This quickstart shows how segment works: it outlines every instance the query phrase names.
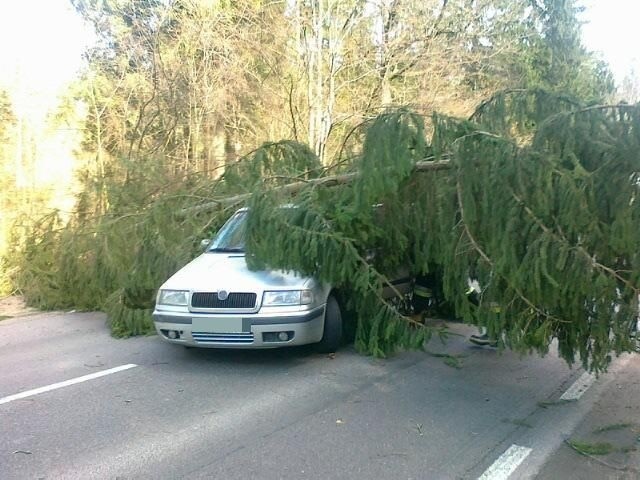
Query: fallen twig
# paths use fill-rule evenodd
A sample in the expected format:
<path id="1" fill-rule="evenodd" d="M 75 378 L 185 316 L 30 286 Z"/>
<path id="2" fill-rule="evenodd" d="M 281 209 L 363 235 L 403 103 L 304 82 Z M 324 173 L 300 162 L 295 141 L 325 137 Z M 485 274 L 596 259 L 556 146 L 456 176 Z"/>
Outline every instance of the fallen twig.
<path id="1" fill-rule="evenodd" d="M 565 439 L 564 442 L 566 444 L 573 450 L 580 454 L 589 458 L 599 464 L 606 467 L 617 471 L 632 472 L 638 472 L 638 470 L 632 467 L 626 466 L 621 467 L 611 464 L 600 459 L 590 454 L 585 452 L 577 447 L 571 443 L 570 439 Z"/>

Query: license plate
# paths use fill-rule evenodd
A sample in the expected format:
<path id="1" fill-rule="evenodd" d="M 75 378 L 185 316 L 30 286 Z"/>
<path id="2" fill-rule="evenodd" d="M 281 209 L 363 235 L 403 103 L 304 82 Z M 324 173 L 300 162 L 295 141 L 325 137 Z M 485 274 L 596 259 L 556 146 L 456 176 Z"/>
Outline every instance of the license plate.
<path id="1" fill-rule="evenodd" d="M 241 318 L 229 318 L 222 317 L 220 318 L 192 318 L 192 331 L 196 332 L 215 333 L 243 333 L 243 322 Z"/>

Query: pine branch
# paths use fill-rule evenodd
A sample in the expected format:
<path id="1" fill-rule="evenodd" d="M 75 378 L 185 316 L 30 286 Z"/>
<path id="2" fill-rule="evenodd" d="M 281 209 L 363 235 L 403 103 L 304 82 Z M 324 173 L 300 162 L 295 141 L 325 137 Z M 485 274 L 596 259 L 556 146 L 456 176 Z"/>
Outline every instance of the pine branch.
<path id="1" fill-rule="evenodd" d="M 351 240 L 340 235 L 336 235 L 334 232 L 314 231 L 308 230 L 296 225 L 290 225 L 289 228 L 301 230 L 305 233 L 310 233 L 319 237 L 331 238 L 336 239 L 347 248 L 348 248 L 361 265 L 367 270 L 373 273 L 380 281 L 382 285 L 391 289 L 396 297 L 401 297 L 402 295 L 391 281 L 387 277 L 371 266 L 369 262 L 364 258 L 354 246 Z M 376 290 L 375 286 L 369 282 L 368 286 L 374 291 L 381 301 L 391 308 L 393 307 L 381 297 Z"/>
<path id="2" fill-rule="evenodd" d="M 572 449 L 581 455 L 585 456 L 597 463 L 613 470 L 625 472 L 632 472 L 636 473 L 639 471 L 637 469 L 629 466 L 617 466 L 602 460 L 591 454 L 575 446 L 569 439 L 565 439 L 564 442 L 566 444 Z"/>
<path id="3" fill-rule="evenodd" d="M 591 255 L 583 246 L 577 245 L 571 245 L 569 241 L 564 237 L 557 234 L 542 221 L 524 201 L 521 197 L 520 197 L 510 188 L 511 195 L 521 207 L 522 207 L 529 216 L 544 232 L 556 240 L 557 242 L 562 243 L 577 251 L 590 262 L 593 267 L 610 275 L 637 293 L 637 289 L 628 280 L 621 276 L 614 270 L 602 264 L 597 261 L 595 255 Z"/>
<path id="4" fill-rule="evenodd" d="M 330 176 L 304 181 L 299 181 L 279 187 L 273 188 L 273 191 L 291 194 L 297 193 L 304 188 L 310 186 L 333 187 L 350 183 L 360 176 L 359 172 L 352 172 L 350 173 Z M 182 210 L 182 214 L 190 214 L 203 212 L 215 209 L 222 206 L 235 205 L 242 203 L 251 197 L 252 193 L 241 194 L 209 201 L 209 202 Z M 432 172 L 450 169 L 451 165 L 449 159 L 441 160 L 427 160 L 429 159 L 415 163 L 414 172 Z"/>
<path id="5" fill-rule="evenodd" d="M 626 110 L 633 111 L 638 109 L 638 105 L 628 104 L 623 103 L 621 104 L 593 105 L 586 107 L 574 110 L 567 112 L 561 112 L 556 114 L 549 117 L 541 124 L 540 129 L 547 123 L 552 123 L 562 117 L 570 116 L 574 116 L 583 113 L 594 111 L 615 110 L 613 109 Z"/>
<path id="6" fill-rule="evenodd" d="M 518 96 L 529 94 L 539 95 L 548 93 L 542 89 L 531 89 L 515 88 L 513 89 L 507 89 L 499 91 L 487 99 L 481 102 L 475 110 L 469 117 L 469 121 L 477 121 L 478 118 L 488 106 L 496 102 L 498 99 L 507 97 L 511 95 Z M 557 101 L 563 101 L 573 105 L 578 109 L 582 105 L 572 96 L 553 94 Z"/>
<path id="7" fill-rule="evenodd" d="M 494 264 L 490 257 L 485 252 L 478 243 L 473 235 L 470 231 L 467 223 L 464 219 L 465 217 L 460 183 L 459 180 L 456 184 L 456 190 L 460 212 L 462 226 L 467 237 L 478 254 L 494 269 Z M 540 315 L 546 318 L 562 323 L 571 323 L 569 322 L 558 318 L 545 312 L 539 308 L 530 300 L 526 297 L 522 291 L 510 282 L 508 278 L 495 272 L 503 278 L 527 306 Z"/>

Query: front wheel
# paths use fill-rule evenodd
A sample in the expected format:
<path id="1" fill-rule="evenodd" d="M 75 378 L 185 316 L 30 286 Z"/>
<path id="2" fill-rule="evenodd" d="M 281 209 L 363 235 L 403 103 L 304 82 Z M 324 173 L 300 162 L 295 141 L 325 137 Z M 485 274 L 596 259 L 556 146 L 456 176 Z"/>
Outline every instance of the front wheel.
<path id="1" fill-rule="evenodd" d="M 325 310 L 324 325 L 324 329 L 322 338 L 316 346 L 317 351 L 321 353 L 331 353 L 336 351 L 340 345 L 342 340 L 342 332 L 343 328 L 342 315 L 339 303 L 333 295 L 329 295 Z"/>

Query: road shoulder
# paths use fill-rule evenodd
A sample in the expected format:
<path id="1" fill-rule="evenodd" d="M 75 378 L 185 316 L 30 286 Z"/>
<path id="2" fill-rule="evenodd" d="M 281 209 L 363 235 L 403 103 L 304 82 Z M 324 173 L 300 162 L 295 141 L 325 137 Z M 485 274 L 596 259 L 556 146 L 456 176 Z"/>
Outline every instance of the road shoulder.
<path id="1" fill-rule="evenodd" d="M 536 478 L 540 480 L 561 478 L 568 480 L 610 479 L 623 480 L 640 478 L 640 354 L 631 354 L 625 359 L 622 367 L 615 372 L 615 376 L 574 431 L 565 441 L 548 459 Z"/>
<path id="2" fill-rule="evenodd" d="M 39 312 L 35 308 L 29 307 L 26 304 L 22 296 L 12 295 L 0 298 L 0 320 L 4 320 L 23 316 L 33 314 Z"/>

